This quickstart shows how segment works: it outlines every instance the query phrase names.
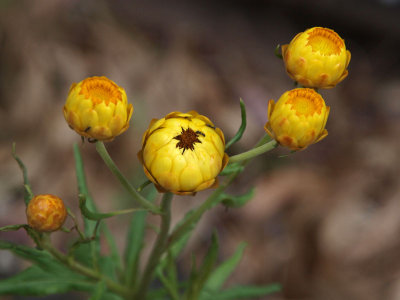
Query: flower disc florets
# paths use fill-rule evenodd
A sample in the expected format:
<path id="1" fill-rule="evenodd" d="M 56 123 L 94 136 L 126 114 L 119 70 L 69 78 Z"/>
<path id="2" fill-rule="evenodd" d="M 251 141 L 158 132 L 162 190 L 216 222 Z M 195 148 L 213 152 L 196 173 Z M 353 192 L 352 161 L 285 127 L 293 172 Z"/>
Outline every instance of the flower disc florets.
<path id="1" fill-rule="evenodd" d="M 143 134 L 142 149 L 138 154 L 139 159 L 143 163 L 144 171 L 147 176 L 156 186 L 159 191 L 164 192 L 170 192 L 181 195 L 192 194 L 204 189 L 216 186 L 218 174 L 222 171 L 228 161 L 228 157 L 225 152 L 225 143 L 224 136 L 221 130 L 215 127 L 207 117 L 200 115 L 196 111 L 191 111 L 187 113 L 175 112 L 168 114 L 165 118 L 152 120 L 147 131 Z"/>
<path id="2" fill-rule="evenodd" d="M 60 229 L 64 222 L 67 216 L 67 211 L 62 200 L 58 197 L 53 195 L 45 194 L 43 195 L 38 195 L 31 199 L 27 207 L 26 213 L 27 215 L 28 225 L 34 229 L 41 232 L 51 232 Z"/>
<path id="3" fill-rule="evenodd" d="M 133 106 L 127 102 L 127 97 L 124 89 L 120 87 L 112 81 L 105 77 L 90 77 L 76 84 L 72 84 L 65 105 L 63 109 L 65 118 L 71 128 L 75 130 L 81 136 L 96 140 L 106 141 L 110 141 L 128 129 L 130 120 L 133 110 Z"/>
<path id="4" fill-rule="evenodd" d="M 268 134 L 276 140 L 280 144 L 294 150 L 302 150 L 310 145 L 319 141 L 326 137 L 328 133 L 325 126 L 329 113 L 330 108 L 326 106 L 324 101 L 320 94 L 311 89 L 305 88 L 298 88 L 284 93 L 276 103 L 271 99 L 268 104 L 268 121 L 264 127 Z"/>
<path id="5" fill-rule="evenodd" d="M 319 27 L 314 27 L 301 33 L 297 34 L 289 44 L 282 46 L 282 54 L 287 72 L 291 78 L 305 87 L 320 88 L 331 88 L 347 77 L 348 73 L 347 68 L 351 58 L 351 54 L 346 48 L 344 41 L 337 33 L 330 29 Z"/>

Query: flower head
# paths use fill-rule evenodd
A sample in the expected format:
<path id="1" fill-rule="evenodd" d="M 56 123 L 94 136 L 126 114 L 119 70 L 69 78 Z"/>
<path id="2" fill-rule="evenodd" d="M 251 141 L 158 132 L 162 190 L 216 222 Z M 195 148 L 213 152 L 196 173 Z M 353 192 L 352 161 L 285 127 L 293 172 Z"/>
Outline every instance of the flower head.
<path id="1" fill-rule="evenodd" d="M 38 195 L 31 199 L 27 207 L 26 213 L 29 226 L 38 231 L 43 232 L 51 232 L 60 229 L 64 222 L 67 216 L 67 211 L 62 200 L 58 197 L 53 195 L 47 194 Z"/>
<path id="2" fill-rule="evenodd" d="M 315 90 L 306 88 L 298 88 L 284 93 L 276 103 L 271 99 L 268 104 L 268 121 L 264 127 L 268 134 L 276 140 L 280 145 L 285 146 L 293 150 L 302 150 L 310 145 L 319 141 L 326 137 L 328 133 L 325 126 L 329 113 L 330 108 L 326 106 L 322 97 Z"/>
<path id="3" fill-rule="evenodd" d="M 93 77 L 87 78 L 77 84 L 72 84 L 63 110 L 64 116 L 70 127 L 82 136 L 96 140 L 110 141 L 128 129 L 130 120 L 133 110 L 133 106 L 127 102 L 127 97 L 124 89 L 120 87 L 112 81 L 104 77 Z"/>
<path id="4" fill-rule="evenodd" d="M 211 121 L 206 117 L 201 115 L 194 111 L 187 112 L 189 113 L 173 112 L 159 120 L 153 119 L 150 124 L 148 130 L 144 133 L 142 143 L 142 150 L 137 154 L 143 165 L 145 174 L 155 185 L 160 192 L 170 192 L 182 195 L 189 194 L 193 194 L 201 190 L 216 186 L 218 174 L 222 171 L 228 161 L 228 157 L 225 151 L 225 143 L 224 136 L 221 130 L 215 127 Z"/>
<path id="5" fill-rule="evenodd" d="M 297 34 L 289 44 L 282 46 L 282 54 L 287 72 L 291 78 L 305 87 L 322 88 L 331 88 L 347 77 L 348 73 L 347 69 L 351 56 L 350 52 L 346 49 L 345 42 L 337 33 L 330 29 L 319 27 L 313 27 L 301 33 Z"/>

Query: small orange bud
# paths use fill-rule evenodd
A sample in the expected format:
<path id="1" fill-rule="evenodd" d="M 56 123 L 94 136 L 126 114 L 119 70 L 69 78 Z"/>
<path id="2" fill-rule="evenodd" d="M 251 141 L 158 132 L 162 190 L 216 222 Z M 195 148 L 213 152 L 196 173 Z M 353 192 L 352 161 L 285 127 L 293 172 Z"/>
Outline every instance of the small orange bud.
<path id="1" fill-rule="evenodd" d="M 64 222 L 67 216 L 67 211 L 62 200 L 58 197 L 53 195 L 47 194 L 35 196 L 29 203 L 26 212 L 29 226 L 38 231 L 43 232 L 51 232 L 60 229 Z"/>

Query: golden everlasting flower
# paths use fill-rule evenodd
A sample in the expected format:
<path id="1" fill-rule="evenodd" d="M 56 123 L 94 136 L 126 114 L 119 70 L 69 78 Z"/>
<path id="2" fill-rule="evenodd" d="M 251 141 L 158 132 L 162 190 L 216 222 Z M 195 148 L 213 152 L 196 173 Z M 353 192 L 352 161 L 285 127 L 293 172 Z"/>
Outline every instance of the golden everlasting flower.
<path id="1" fill-rule="evenodd" d="M 64 116 L 70 127 L 82 136 L 95 140 L 110 141 L 128 129 L 130 120 L 133 110 L 132 104 L 128 103 L 125 90 L 106 77 L 92 77 L 85 79 L 77 84 L 75 83 L 71 86 L 67 100 L 63 109 Z"/>
<path id="2" fill-rule="evenodd" d="M 29 226 L 38 231 L 43 232 L 51 232 L 60 229 L 64 222 L 67 216 L 67 211 L 62 200 L 58 197 L 53 195 L 46 194 L 42 195 L 38 195 L 31 199 L 27 207 L 26 213 Z"/>
<path id="3" fill-rule="evenodd" d="M 320 88 L 332 88 L 348 76 L 348 72 L 347 68 L 351 58 L 351 54 L 346 48 L 344 40 L 335 32 L 331 29 L 319 27 L 314 27 L 301 33 L 297 34 L 290 44 L 282 46 L 282 54 L 287 72 L 291 78 L 305 87 Z"/>
<path id="4" fill-rule="evenodd" d="M 326 106 L 322 97 L 315 90 L 306 88 L 298 88 L 284 93 L 276 103 L 272 99 L 268 103 L 268 121 L 264 127 L 268 134 L 277 141 L 280 145 L 285 146 L 293 150 L 302 150 L 310 145 L 319 141 L 326 137 L 328 133 L 325 127 L 330 108 Z"/>
<path id="5" fill-rule="evenodd" d="M 153 119 L 150 124 L 148 130 L 144 133 L 142 141 L 142 149 L 138 154 L 139 160 L 142 162 L 146 176 L 152 181 L 160 192 L 170 192 L 181 195 L 194 194 L 198 191 L 217 186 L 217 176 L 223 169 L 228 161 L 228 157 L 225 151 L 225 140 L 222 131 L 214 126 L 212 122 L 206 117 L 193 111 L 187 113 L 173 112 L 161 119 Z"/>

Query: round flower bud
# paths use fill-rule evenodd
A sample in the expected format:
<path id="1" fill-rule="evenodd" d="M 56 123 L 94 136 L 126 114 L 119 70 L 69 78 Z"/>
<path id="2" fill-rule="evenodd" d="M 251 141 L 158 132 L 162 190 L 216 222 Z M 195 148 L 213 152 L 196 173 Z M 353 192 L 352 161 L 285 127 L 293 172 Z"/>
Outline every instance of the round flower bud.
<path id="1" fill-rule="evenodd" d="M 228 157 L 225 151 L 225 140 L 222 131 L 214 126 L 212 122 L 206 117 L 193 111 L 187 113 L 173 112 L 159 120 L 153 119 L 150 124 L 148 130 L 144 133 L 142 141 L 142 149 L 138 154 L 139 160 L 142 162 L 146 176 L 152 181 L 160 192 L 170 192 L 181 195 L 195 194 L 198 191 L 217 186 L 217 176 L 223 169 L 228 161 Z"/>
<path id="2" fill-rule="evenodd" d="M 284 93 L 275 104 L 273 99 L 268 102 L 268 121 L 264 127 L 267 133 L 281 145 L 289 148 L 292 150 L 302 150 L 310 145 L 319 141 L 326 137 L 328 133 L 325 127 L 330 108 L 326 106 L 322 97 L 315 90 L 306 88 L 298 88 Z"/>
<path id="3" fill-rule="evenodd" d="M 305 87 L 320 88 L 331 88 L 347 77 L 348 73 L 347 69 L 351 56 L 350 52 L 346 49 L 345 42 L 337 33 L 330 29 L 319 27 L 314 27 L 301 33 L 297 34 L 289 44 L 282 46 L 282 54 L 287 73 L 291 78 L 300 84 Z"/>
<path id="4" fill-rule="evenodd" d="M 87 78 L 77 84 L 72 84 L 63 110 L 65 118 L 70 127 L 82 136 L 95 140 L 110 141 L 128 129 L 130 120 L 133 110 L 133 106 L 127 102 L 127 98 L 125 90 L 106 77 L 93 77 Z"/>
<path id="5" fill-rule="evenodd" d="M 51 232 L 60 229 L 64 222 L 67 216 L 67 211 L 62 200 L 58 197 L 53 195 L 47 194 L 42 195 L 38 195 L 31 199 L 27 207 L 26 213 L 27 215 L 28 225 L 34 229 L 41 232 Z"/>

